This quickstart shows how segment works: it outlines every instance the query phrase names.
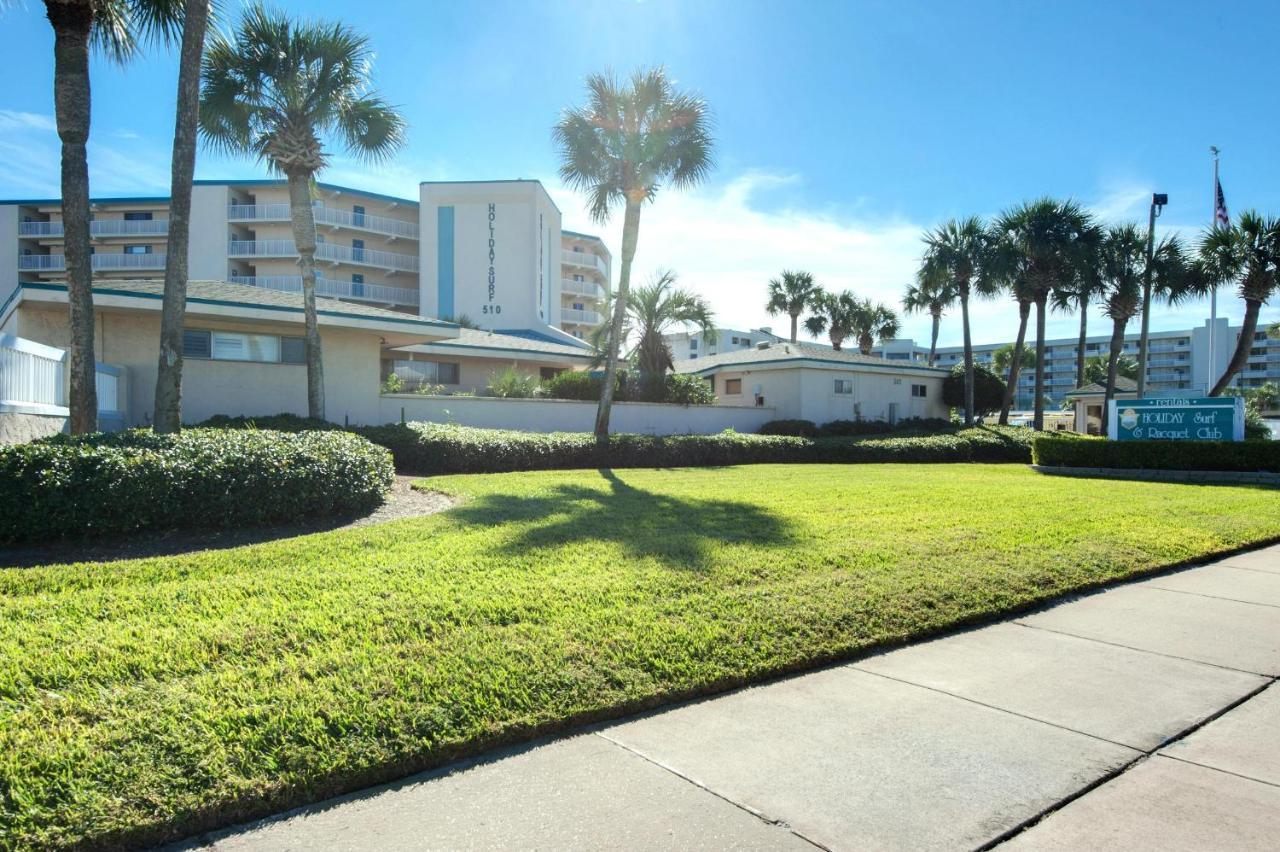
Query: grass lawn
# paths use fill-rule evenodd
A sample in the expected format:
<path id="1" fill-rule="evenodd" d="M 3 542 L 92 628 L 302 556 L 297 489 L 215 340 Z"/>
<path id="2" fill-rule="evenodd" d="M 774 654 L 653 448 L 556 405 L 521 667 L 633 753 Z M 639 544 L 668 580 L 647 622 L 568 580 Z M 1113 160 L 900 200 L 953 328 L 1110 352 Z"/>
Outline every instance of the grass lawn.
<path id="1" fill-rule="evenodd" d="M 1019 607 L 1068 590 L 1280 536 L 1280 492 L 1254 488 L 1061 479 L 1010 465 L 759 465 L 695 470 L 564 471 L 440 478 L 430 484 L 465 500 L 445 514 L 226 550 L 108 564 L 0 570 L 0 846 L 157 841 L 358 787 L 537 730 L 735 684 Z"/>

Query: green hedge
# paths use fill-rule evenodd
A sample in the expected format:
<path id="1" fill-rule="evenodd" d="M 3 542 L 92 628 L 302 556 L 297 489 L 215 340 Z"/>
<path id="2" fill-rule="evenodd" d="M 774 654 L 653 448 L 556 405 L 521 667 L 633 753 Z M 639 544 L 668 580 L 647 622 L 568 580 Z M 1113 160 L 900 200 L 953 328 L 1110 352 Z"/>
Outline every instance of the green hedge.
<path id="1" fill-rule="evenodd" d="M 177 435 L 157 435 L 148 429 L 74 437 L 60 436 L 0 449 L 0 542 L 117 535 L 141 530 L 230 527 L 308 520 L 370 509 L 381 502 L 395 475 L 389 453 L 356 435 L 340 431 L 305 431 L 294 434 L 246 429 L 191 428 Z"/>
<path id="2" fill-rule="evenodd" d="M 1142 441 L 1114 441 L 1076 436 L 1039 435 L 1033 440 L 1033 460 L 1036 465 L 1125 469 L 1257 472 L 1280 472 L 1280 441 L 1208 442 Z"/>
<path id="3" fill-rule="evenodd" d="M 531 433 L 416 422 L 358 429 L 358 433 L 391 450 L 400 471 L 418 475 L 501 472 L 523 470 L 610 467 L 658 467 L 709 466 L 772 462 L 804 463 L 917 462 L 1030 462 L 1030 430 L 1015 428 L 978 428 L 931 436 L 875 438 L 808 438 L 743 434 L 728 432 L 712 435 L 651 436 L 639 435 L 613 435 L 607 445 L 599 445 L 592 435 L 583 433 Z"/>

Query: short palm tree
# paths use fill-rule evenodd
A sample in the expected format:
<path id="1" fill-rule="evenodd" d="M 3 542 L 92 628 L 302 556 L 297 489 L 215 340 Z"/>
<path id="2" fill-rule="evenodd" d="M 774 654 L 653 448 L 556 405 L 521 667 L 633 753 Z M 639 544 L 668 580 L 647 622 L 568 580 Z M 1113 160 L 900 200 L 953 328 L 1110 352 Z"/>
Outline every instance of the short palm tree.
<path id="1" fill-rule="evenodd" d="M 1025 203 L 1004 214 L 996 224 L 995 231 L 1010 242 L 1026 267 L 1026 279 L 1036 305 L 1036 357 L 1033 425 L 1036 430 L 1043 430 L 1045 393 L 1045 347 L 1046 313 L 1051 296 L 1072 282 L 1088 243 L 1088 230 L 1092 223 L 1088 214 L 1075 202 L 1044 198 Z"/>
<path id="2" fill-rule="evenodd" d="M 1236 282 L 1239 294 L 1245 303 L 1245 311 L 1236 348 L 1224 372 L 1215 382 L 1210 392 L 1211 397 L 1221 395 L 1246 364 L 1254 342 L 1261 308 L 1280 291 L 1280 219 L 1264 217 L 1255 211 L 1247 211 L 1241 214 L 1234 225 L 1209 231 L 1200 239 L 1199 254 L 1202 267 L 1209 279 L 1220 284 Z"/>
<path id="3" fill-rule="evenodd" d="M 927 365 L 933 366 L 936 360 L 936 351 L 942 317 L 945 311 L 955 303 L 957 296 L 954 286 L 954 279 L 944 274 L 938 274 L 938 270 L 920 269 L 917 274 L 917 282 L 907 286 L 902 302 L 905 313 L 928 313 L 932 319 L 931 339 Z"/>
<path id="4" fill-rule="evenodd" d="M 715 338 L 714 313 L 705 299 L 691 291 L 677 288 L 675 272 L 665 271 L 658 274 L 647 284 L 636 288 L 628 295 L 627 326 L 634 330 L 637 338 L 634 355 L 638 370 L 644 378 L 661 376 L 673 367 L 673 355 L 664 337 L 678 327 L 695 327 L 709 342 Z"/>
<path id="5" fill-rule="evenodd" d="M 678 91 L 663 68 L 636 71 L 624 85 L 611 75 L 595 74 L 587 78 L 588 100 L 584 106 L 564 111 L 552 134 L 560 156 L 560 177 L 571 187 L 587 193 L 590 216 L 603 225 L 617 203 L 624 205 L 623 233 L 618 287 L 607 344 L 606 371 L 595 426 L 597 441 L 607 442 L 620 342 L 629 298 L 630 276 L 637 245 L 641 207 L 653 200 L 661 187 L 689 188 L 704 180 L 713 166 L 709 108 L 700 97 Z"/>
<path id="6" fill-rule="evenodd" d="M 137 55 L 140 40 L 172 41 L 181 30 L 183 4 L 174 0 L 45 0 L 46 15 L 54 32 L 54 94 L 55 120 L 61 144 L 61 190 L 69 311 L 69 428 L 73 435 L 97 431 L 97 409 L 90 231 L 90 193 L 86 151 L 90 130 L 90 52 L 95 48 L 120 65 Z"/>
<path id="7" fill-rule="evenodd" d="M 315 302 L 315 261 L 316 237 L 311 194 L 316 175 L 326 167 L 328 157 L 321 138 L 334 135 L 351 155 L 370 161 L 384 160 L 404 143 L 405 122 L 396 109 L 371 90 L 371 48 L 367 38 L 342 24 L 299 21 L 256 4 L 247 8 L 235 32 L 215 34 L 204 57 L 200 123 L 202 135 L 214 147 L 228 153 L 254 155 L 288 180 L 292 227 L 302 277 L 309 416 L 324 418 L 323 365 Z"/>
<path id="8" fill-rule="evenodd" d="M 877 341 L 884 342 L 895 338 L 901 327 L 896 313 L 885 305 L 872 303 L 870 299 L 856 301 L 855 308 L 850 317 L 851 334 L 858 342 L 860 353 L 864 355 L 870 355 L 873 347 Z"/>
<path id="9" fill-rule="evenodd" d="M 790 318 L 790 342 L 797 342 L 799 318 L 808 307 L 814 294 L 820 290 L 809 272 L 784 270 L 779 277 L 770 280 L 768 287 L 768 299 L 765 310 L 772 316 L 787 314 Z"/>
<path id="10" fill-rule="evenodd" d="M 992 237 L 977 216 L 960 220 L 950 220 L 924 236 L 926 250 L 920 273 L 923 279 L 949 279 L 961 306 L 965 381 L 965 424 L 972 425 L 974 421 L 974 363 L 969 315 L 969 302 L 972 294 L 989 295 L 994 286 L 994 277 L 987 274 L 991 256 Z"/>
<path id="11" fill-rule="evenodd" d="M 811 314 L 804 322 L 805 329 L 816 338 L 826 332 L 834 350 L 841 351 L 844 340 L 854 334 L 853 326 L 854 314 L 858 307 L 858 299 L 848 290 L 835 294 L 820 289 L 812 297 L 810 303 Z"/>

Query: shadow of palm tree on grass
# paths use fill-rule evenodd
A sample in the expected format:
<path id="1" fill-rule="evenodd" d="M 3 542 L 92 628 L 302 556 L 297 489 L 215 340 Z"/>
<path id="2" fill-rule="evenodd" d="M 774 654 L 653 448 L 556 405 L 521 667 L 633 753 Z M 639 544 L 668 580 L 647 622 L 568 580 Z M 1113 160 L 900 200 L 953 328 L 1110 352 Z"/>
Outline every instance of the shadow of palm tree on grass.
<path id="1" fill-rule="evenodd" d="M 746 544 L 756 546 L 786 548 L 797 539 L 791 523 L 753 504 L 728 500 L 677 497 L 638 488 L 620 479 L 610 468 L 597 472 L 608 484 L 607 490 L 586 483 L 557 485 L 550 493 L 531 497 L 506 494 L 484 495 L 451 510 L 445 517 L 459 524 L 492 526 L 512 522 L 529 526 L 495 547 L 503 553 L 523 554 L 532 549 L 553 549 L 581 543 L 606 542 L 620 545 L 631 557 L 650 557 L 667 566 L 700 571 L 711 567 L 711 549 L 716 545 Z"/>

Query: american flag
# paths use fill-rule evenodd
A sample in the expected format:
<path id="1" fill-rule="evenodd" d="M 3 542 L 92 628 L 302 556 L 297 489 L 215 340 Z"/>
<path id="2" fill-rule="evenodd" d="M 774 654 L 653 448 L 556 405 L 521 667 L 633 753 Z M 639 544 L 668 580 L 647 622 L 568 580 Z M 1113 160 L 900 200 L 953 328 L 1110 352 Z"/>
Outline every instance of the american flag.
<path id="1" fill-rule="evenodd" d="M 1224 194 L 1221 185 L 1220 181 L 1216 181 L 1216 201 L 1214 214 L 1215 222 L 1215 226 L 1226 228 L 1230 226 L 1229 214 L 1226 206 Z"/>

